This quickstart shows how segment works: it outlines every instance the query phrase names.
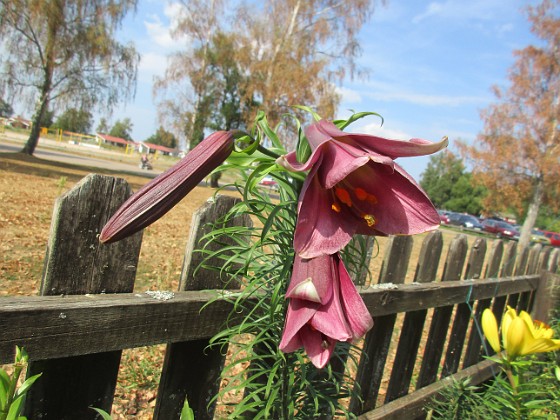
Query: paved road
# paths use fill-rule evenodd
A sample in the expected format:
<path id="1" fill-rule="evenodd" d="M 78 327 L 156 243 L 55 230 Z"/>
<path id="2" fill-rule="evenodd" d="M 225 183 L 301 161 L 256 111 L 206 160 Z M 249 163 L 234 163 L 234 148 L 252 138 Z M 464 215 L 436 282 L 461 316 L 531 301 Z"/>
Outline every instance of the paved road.
<path id="1" fill-rule="evenodd" d="M 151 170 L 153 171 L 142 170 L 136 165 L 129 164 L 129 163 L 112 160 L 103 159 L 102 156 L 97 157 L 74 154 L 70 151 L 65 151 L 52 149 L 47 145 L 38 144 L 34 154 L 37 158 L 54 161 L 98 168 L 116 170 L 114 171 L 134 173 L 138 175 L 153 178 L 162 171 Z M 0 138 L 0 153 L 18 152 L 22 149 L 23 145 L 15 142 Z"/>

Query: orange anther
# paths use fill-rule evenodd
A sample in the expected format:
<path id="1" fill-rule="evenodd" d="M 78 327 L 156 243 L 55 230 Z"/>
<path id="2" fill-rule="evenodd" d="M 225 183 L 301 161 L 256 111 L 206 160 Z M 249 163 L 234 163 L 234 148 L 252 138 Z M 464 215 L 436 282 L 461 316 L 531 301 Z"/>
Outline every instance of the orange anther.
<path id="1" fill-rule="evenodd" d="M 332 210 L 338 213 L 340 213 L 341 212 L 341 208 L 339 204 L 337 203 L 333 203 L 331 207 Z"/>
<path id="2" fill-rule="evenodd" d="M 344 189 L 336 186 L 335 190 L 335 194 L 339 200 L 345 204 L 350 207 L 352 206 L 352 203 L 350 195 L 347 190 Z"/>

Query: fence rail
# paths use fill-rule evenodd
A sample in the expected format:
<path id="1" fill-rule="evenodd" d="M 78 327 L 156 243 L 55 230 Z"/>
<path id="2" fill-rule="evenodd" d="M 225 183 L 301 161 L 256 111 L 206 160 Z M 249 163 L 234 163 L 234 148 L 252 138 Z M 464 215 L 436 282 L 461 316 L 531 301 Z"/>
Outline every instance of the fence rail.
<path id="1" fill-rule="evenodd" d="M 94 419 L 96 414 L 88 407 L 95 406 L 110 412 L 122 349 L 168 343 L 154 414 L 155 419 L 177 419 L 186 394 L 198 420 L 214 418 L 214 408 L 207 405 L 219 385 L 219 375 L 225 361 L 221 352 L 207 349 L 209 338 L 220 330 L 231 308 L 225 299 L 212 300 L 220 293 L 235 293 L 235 290 L 203 290 L 221 288 L 221 282 L 214 272 L 193 269 L 198 266 L 197 254 L 191 252 L 207 228 L 206 223 L 223 215 L 236 201 L 230 197 L 219 197 L 195 213 L 178 292 L 158 295 L 132 292 L 142 235 L 138 234 L 121 242 L 107 246 L 98 244 L 97 236 L 106 220 L 131 193 L 123 180 L 91 174 L 56 202 L 41 288 L 41 296 L 3 298 L 0 310 L 0 363 L 9 363 L 13 358 L 15 344 L 25 347 L 31 358 L 29 374 L 42 372 L 43 376 L 29 392 L 24 413 L 30 418 L 57 419 L 71 418 Z M 423 406 L 454 378 L 471 377 L 475 384 L 492 377 L 494 366 L 482 357 L 483 344 L 476 325 L 485 307 L 501 314 L 506 304 L 531 311 L 544 321 L 557 300 L 558 268 L 560 250 L 537 246 L 517 252 L 515 242 L 493 241 L 489 249 L 486 239 L 477 238 L 469 249 L 466 235 L 458 235 L 450 244 L 441 278 L 436 278 L 444 244 L 440 231 L 424 237 L 413 283 L 404 283 L 414 240 L 410 237 L 390 237 L 377 284 L 360 290 L 364 301 L 374 318 L 374 327 L 363 340 L 362 354 L 354 376 L 362 395 L 349 401 L 350 409 L 362 419 L 423 418 Z M 250 220 L 239 217 L 231 223 L 248 225 Z"/>

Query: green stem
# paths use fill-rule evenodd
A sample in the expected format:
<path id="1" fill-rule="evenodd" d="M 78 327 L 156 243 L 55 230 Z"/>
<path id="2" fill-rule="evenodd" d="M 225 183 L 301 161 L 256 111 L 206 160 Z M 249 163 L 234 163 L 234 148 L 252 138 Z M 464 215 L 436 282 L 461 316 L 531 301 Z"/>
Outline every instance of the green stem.
<path id="1" fill-rule="evenodd" d="M 257 150 L 266 155 L 275 159 L 279 158 L 281 156 L 271 151 L 260 144 L 259 143 Z"/>
<path id="2" fill-rule="evenodd" d="M 519 401 L 518 384 L 518 380 L 515 376 L 510 366 L 508 366 L 504 369 L 508 379 L 512 388 L 514 403 L 515 401 L 516 418 L 520 420 L 522 419 L 522 412 L 521 405 Z"/>

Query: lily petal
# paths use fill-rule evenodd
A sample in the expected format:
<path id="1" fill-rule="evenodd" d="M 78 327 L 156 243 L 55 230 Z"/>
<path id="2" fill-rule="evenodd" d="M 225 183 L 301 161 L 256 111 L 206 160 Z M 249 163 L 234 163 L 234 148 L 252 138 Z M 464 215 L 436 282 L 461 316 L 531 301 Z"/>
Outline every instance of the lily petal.
<path id="1" fill-rule="evenodd" d="M 496 318 L 491 310 L 487 308 L 483 312 L 482 316 L 481 321 L 483 332 L 486 338 L 494 351 L 498 353 L 501 351 L 499 335 L 498 334 L 498 326 Z"/>
<path id="2" fill-rule="evenodd" d="M 388 139 L 372 135 L 364 134 L 347 133 L 337 128 L 332 122 L 326 120 L 322 120 L 305 129 L 305 133 L 312 147 L 318 147 L 323 143 L 332 139 L 353 143 L 364 150 L 391 157 L 391 158 L 421 156 L 435 153 L 448 146 L 448 139 L 445 137 L 439 142 L 434 143 L 426 140 L 414 138 L 408 141 Z"/>
<path id="3" fill-rule="evenodd" d="M 354 340 L 359 338 L 366 334 L 373 326 L 373 320 L 369 312 L 357 290 L 349 275 L 343 263 L 340 261 L 338 265 L 340 281 L 340 289 L 344 311 L 351 331 L 352 339 Z"/>
<path id="4" fill-rule="evenodd" d="M 337 342 L 327 337 L 326 337 L 317 331 L 313 331 L 309 326 L 305 326 L 306 330 L 301 332 L 301 339 L 306 353 L 311 361 L 317 368 L 321 369 L 326 366 L 331 357 Z"/>
<path id="5" fill-rule="evenodd" d="M 296 255 L 294 262 L 290 284 L 286 293 L 286 297 L 302 299 L 318 303 L 325 304 L 331 299 L 333 291 L 332 287 L 336 273 L 334 271 L 334 267 L 330 256 L 324 256 L 313 259 L 305 259 Z"/>

